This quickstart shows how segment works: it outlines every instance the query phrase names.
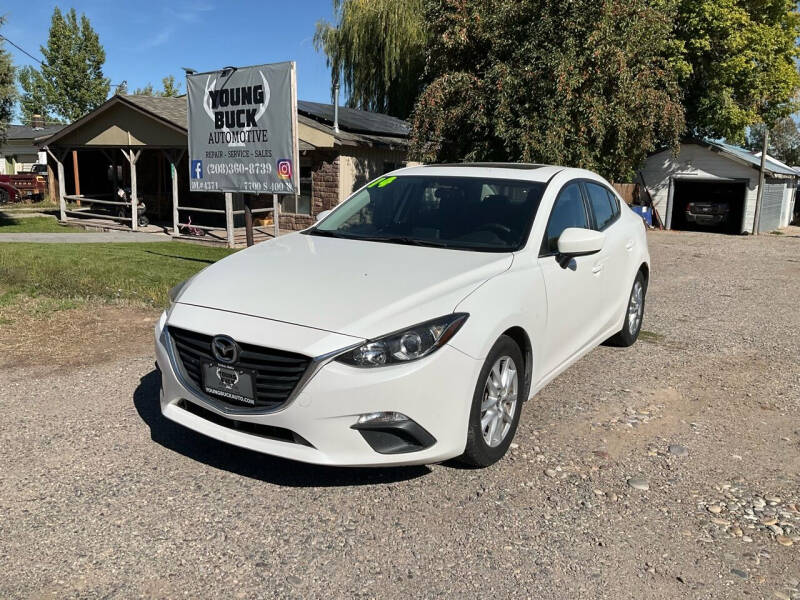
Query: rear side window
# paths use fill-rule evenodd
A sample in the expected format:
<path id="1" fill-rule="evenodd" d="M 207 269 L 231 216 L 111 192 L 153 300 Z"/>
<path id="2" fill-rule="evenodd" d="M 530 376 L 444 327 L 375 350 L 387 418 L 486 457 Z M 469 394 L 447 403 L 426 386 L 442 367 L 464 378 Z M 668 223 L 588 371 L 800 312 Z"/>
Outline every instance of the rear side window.
<path id="1" fill-rule="evenodd" d="M 557 198 L 550 216 L 540 252 L 544 255 L 557 252 L 558 248 L 558 239 L 564 230 L 571 227 L 584 228 L 589 228 L 588 221 L 579 183 L 573 182 L 564 187 Z"/>
<path id="2" fill-rule="evenodd" d="M 617 197 L 614 193 L 609 190 L 606 190 L 608 194 L 612 207 L 612 211 L 615 218 L 620 214 L 620 208 L 619 201 Z"/>
<path id="3" fill-rule="evenodd" d="M 595 228 L 600 231 L 606 228 L 615 218 L 614 210 L 612 206 L 608 190 L 604 187 L 595 183 L 586 182 L 585 185 L 592 212 L 594 216 Z"/>

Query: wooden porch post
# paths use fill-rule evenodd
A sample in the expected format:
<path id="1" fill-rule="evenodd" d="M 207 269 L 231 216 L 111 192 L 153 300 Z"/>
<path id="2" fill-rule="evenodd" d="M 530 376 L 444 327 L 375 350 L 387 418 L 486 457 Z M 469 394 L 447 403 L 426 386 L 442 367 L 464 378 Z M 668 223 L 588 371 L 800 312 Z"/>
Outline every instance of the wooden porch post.
<path id="1" fill-rule="evenodd" d="M 136 164 L 141 154 L 141 150 L 135 152 L 131 149 L 123 150 L 123 154 L 130 164 L 131 192 L 131 227 L 133 231 L 138 230 L 138 202 L 137 187 Z"/>
<path id="2" fill-rule="evenodd" d="M 77 150 L 73 149 L 72 151 L 73 171 L 74 179 L 75 195 L 80 197 L 81 193 L 80 191 L 79 168 Z M 80 207 L 80 199 L 77 202 Z"/>
<path id="3" fill-rule="evenodd" d="M 64 150 L 60 158 L 53 153 L 49 148 L 46 148 L 47 153 L 53 158 L 57 165 L 59 192 L 60 221 L 66 221 L 65 183 L 65 178 L 63 160 L 69 152 Z"/>
<path id="4" fill-rule="evenodd" d="M 233 210 L 232 193 L 227 192 L 224 194 L 225 202 L 225 214 L 227 244 L 229 248 L 234 248 L 234 221 Z"/>
<path id="5" fill-rule="evenodd" d="M 177 166 L 185 152 L 182 150 L 178 153 L 164 151 L 164 154 L 169 162 L 171 175 L 172 203 L 173 236 L 179 236 L 179 208 L 178 179 Z"/>

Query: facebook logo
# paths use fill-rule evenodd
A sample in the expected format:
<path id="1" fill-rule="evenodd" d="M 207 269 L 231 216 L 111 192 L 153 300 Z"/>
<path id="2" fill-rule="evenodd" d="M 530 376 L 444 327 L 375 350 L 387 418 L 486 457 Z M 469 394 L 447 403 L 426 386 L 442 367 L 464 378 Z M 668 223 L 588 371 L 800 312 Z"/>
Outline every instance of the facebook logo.
<path id="1" fill-rule="evenodd" d="M 191 160 L 191 179 L 203 179 L 203 167 L 202 160 Z"/>

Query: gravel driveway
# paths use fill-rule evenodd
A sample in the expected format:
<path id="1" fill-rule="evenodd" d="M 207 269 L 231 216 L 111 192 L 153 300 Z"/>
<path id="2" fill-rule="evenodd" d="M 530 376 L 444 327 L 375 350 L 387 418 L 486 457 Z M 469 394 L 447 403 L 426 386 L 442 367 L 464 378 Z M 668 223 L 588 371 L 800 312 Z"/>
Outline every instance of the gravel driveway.
<path id="1" fill-rule="evenodd" d="M 103 327 L 104 311 L 92 311 L 93 324 L 81 339 L 57 328 L 40 333 L 45 350 L 30 347 L 23 360 L 5 355 L 0 373 L 0 564 L 1 598 L 348 598 L 472 597 L 525 598 L 800 598 L 800 367 L 800 229 L 781 236 L 738 237 L 695 233 L 650 233 L 653 271 L 642 340 L 630 349 L 598 348 L 526 404 L 514 449 L 507 458 L 488 470 L 466 470 L 447 465 L 389 470 L 355 470 L 320 468 L 267 457 L 212 441 L 162 419 L 158 409 L 158 382 L 150 347 L 151 313 L 126 317 L 127 328 Z"/>

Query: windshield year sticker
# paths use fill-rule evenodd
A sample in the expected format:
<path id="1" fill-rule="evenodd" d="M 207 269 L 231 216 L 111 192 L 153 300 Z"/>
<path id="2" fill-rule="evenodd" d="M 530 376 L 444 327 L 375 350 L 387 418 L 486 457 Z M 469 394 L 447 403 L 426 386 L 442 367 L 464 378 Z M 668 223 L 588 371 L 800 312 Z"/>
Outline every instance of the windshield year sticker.
<path id="1" fill-rule="evenodd" d="M 383 179 L 378 185 L 379 188 L 382 188 L 390 184 L 395 180 L 398 178 L 394 176 Z"/>

